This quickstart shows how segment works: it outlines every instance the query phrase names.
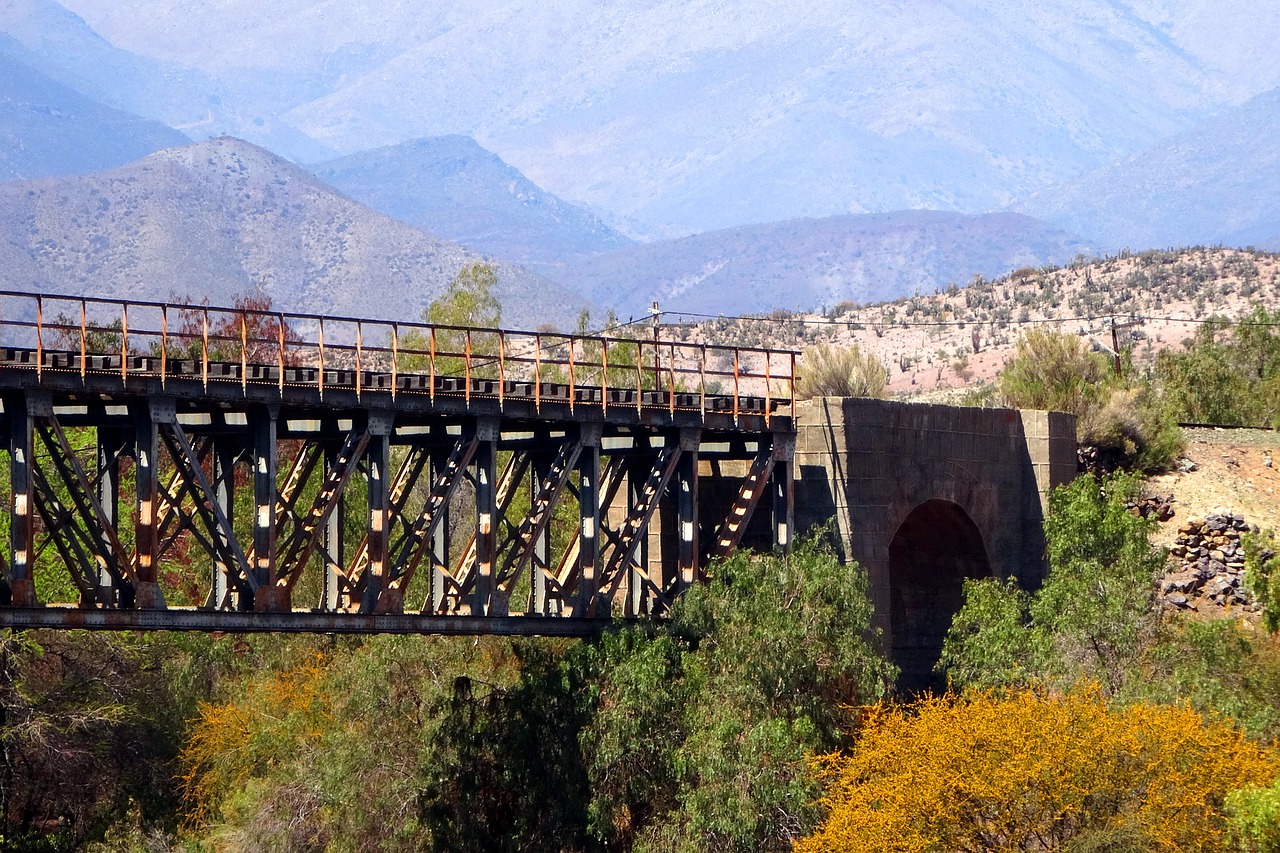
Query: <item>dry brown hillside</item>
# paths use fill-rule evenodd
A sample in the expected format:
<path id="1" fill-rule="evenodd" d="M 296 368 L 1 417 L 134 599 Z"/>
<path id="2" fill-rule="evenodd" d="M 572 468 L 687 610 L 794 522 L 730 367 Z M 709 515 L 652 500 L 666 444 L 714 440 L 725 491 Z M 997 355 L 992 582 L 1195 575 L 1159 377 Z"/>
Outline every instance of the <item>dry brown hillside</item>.
<path id="1" fill-rule="evenodd" d="M 953 399 L 980 383 L 994 379 L 1023 329 L 1046 325 L 1080 335 L 1101 346 L 1110 347 L 1113 317 L 1122 348 L 1132 346 L 1136 362 L 1148 361 L 1158 348 L 1177 347 L 1193 333 L 1197 321 L 1213 315 L 1240 316 L 1258 301 L 1272 306 L 1280 296 L 1280 255 L 1250 250 L 1200 247 L 1182 250 L 1152 251 L 1076 263 L 1064 268 L 1021 269 L 993 282 L 977 277 L 967 287 L 952 286 L 941 292 L 872 305 L 841 304 L 823 314 L 776 313 L 764 319 L 721 319 L 670 330 L 678 336 L 711 342 L 801 348 L 814 343 L 857 344 L 878 354 L 890 372 L 889 392 L 897 396 Z"/>

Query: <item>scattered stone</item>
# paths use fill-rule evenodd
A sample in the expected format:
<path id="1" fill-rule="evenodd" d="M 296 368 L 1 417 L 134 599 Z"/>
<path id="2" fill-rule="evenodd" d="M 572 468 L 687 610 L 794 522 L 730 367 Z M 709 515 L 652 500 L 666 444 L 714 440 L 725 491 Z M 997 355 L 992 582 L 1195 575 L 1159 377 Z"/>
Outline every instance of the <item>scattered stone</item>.
<path id="1" fill-rule="evenodd" d="M 1197 464 L 1189 458 L 1183 457 L 1176 462 L 1176 470 L 1180 473 L 1189 473 L 1197 470 Z"/>

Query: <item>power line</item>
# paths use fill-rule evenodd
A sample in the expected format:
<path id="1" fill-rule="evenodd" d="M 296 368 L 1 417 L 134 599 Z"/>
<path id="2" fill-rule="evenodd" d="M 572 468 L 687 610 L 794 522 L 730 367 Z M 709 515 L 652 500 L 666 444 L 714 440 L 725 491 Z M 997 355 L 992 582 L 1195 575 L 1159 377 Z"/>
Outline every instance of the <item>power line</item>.
<path id="1" fill-rule="evenodd" d="M 819 318 L 801 315 L 783 316 L 765 316 L 708 314 L 693 312 L 663 311 L 662 314 L 677 317 L 732 321 L 835 326 L 872 325 L 879 323 L 889 327 L 958 327 L 991 325 L 1001 323 L 1008 326 L 1072 323 L 1092 323 L 1119 318 L 1135 321 L 1159 321 L 1175 323 L 1214 324 L 1225 326 L 1264 327 L 1280 327 L 1280 322 L 1261 322 L 1219 317 L 1196 318 L 1149 315 L 1120 312 L 1092 315 L 1051 318 L 946 320 L 926 321 L 887 319 L 880 320 Z M 684 323 L 670 323 L 666 325 L 693 325 Z"/>

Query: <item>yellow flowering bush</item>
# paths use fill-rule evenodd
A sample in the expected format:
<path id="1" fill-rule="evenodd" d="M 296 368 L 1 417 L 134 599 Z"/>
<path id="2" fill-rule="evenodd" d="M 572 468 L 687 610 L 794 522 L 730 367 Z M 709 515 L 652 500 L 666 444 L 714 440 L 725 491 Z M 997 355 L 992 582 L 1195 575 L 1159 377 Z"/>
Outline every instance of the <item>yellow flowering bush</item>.
<path id="1" fill-rule="evenodd" d="M 1224 721 L 1207 720 L 1189 707 L 1138 705 L 1111 709 L 1096 688 L 1062 694 L 1026 690 L 926 698 L 910 706 L 881 704 L 865 710 L 854 750 L 813 759 L 824 782 L 827 818 L 815 834 L 795 844 L 796 853 L 853 853 L 857 851 L 1007 851 L 1071 849 L 1072 843 L 1088 837 L 1126 838 L 1140 849 L 1200 851 L 1230 850 L 1223 801 L 1230 790 L 1268 784 L 1280 774 L 1280 755 L 1249 741 Z"/>

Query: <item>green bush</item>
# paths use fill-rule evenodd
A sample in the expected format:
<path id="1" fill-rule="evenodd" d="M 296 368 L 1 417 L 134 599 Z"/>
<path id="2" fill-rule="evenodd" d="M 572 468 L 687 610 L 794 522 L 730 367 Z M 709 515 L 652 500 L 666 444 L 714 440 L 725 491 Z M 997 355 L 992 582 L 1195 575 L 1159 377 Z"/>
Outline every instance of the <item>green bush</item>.
<path id="1" fill-rule="evenodd" d="M 959 688 L 1046 682 L 1067 686 L 1083 679 L 1099 681 L 1114 693 L 1122 687 L 1125 670 L 1137 659 L 1158 618 L 1153 607 L 1153 580 L 1163 565 L 1165 555 L 1152 547 L 1148 538 L 1156 523 L 1131 513 L 1126 506 L 1140 490 L 1140 480 L 1133 475 L 1116 474 L 1100 479 L 1086 475 L 1053 491 L 1045 527 L 1049 573 L 1042 587 L 1029 596 L 1012 583 L 991 579 L 967 582 L 964 603 L 948 633 L 938 668 Z"/>
<path id="2" fill-rule="evenodd" d="M 1271 533 L 1261 534 L 1246 534 L 1242 539 L 1245 555 L 1245 576 L 1246 584 L 1258 603 L 1264 608 L 1264 618 L 1267 629 L 1273 632 L 1280 629 L 1280 554 L 1280 550 Z"/>

